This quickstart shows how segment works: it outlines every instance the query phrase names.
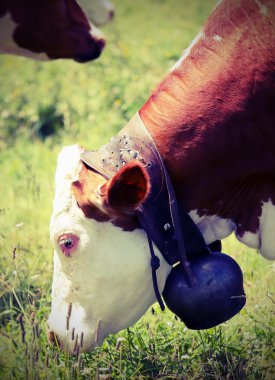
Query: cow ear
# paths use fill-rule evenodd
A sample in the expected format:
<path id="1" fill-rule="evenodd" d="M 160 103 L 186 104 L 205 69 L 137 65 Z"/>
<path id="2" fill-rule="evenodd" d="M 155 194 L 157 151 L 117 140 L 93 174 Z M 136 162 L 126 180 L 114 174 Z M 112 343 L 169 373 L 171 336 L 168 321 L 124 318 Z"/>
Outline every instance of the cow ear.
<path id="1" fill-rule="evenodd" d="M 148 174 L 145 168 L 138 162 L 129 162 L 120 169 L 113 178 L 103 185 L 105 187 L 101 189 L 105 196 L 105 202 L 112 208 L 116 210 L 123 211 L 133 211 L 137 209 L 145 200 L 150 190 L 150 182 Z"/>

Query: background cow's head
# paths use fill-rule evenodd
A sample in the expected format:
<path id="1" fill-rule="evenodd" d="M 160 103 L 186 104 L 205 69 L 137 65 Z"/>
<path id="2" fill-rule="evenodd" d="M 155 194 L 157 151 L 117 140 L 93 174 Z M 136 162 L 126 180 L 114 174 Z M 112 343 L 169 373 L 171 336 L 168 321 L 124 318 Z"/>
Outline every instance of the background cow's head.
<path id="1" fill-rule="evenodd" d="M 67 0 L 53 1 L 41 0 L 38 2 L 34 0 L 27 0 L 23 3 L 17 0 L 8 1 L 0 0 L 0 53 L 6 53 L 20 55 L 43 60 L 63 58 L 70 58 L 80 62 L 85 62 L 97 58 L 100 54 L 105 44 L 104 36 L 98 31 L 96 27 L 89 22 L 83 11 L 75 0 Z M 102 23 L 103 19 L 95 13 L 93 18 L 98 24 Z M 92 9 L 98 10 L 98 4 L 94 4 L 97 5 Z"/>
<path id="2" fill-rule="evenodd" d="M 63 148 L 59 157 L 56 175 L 56 191 L 50 232 L 54 247 L 54 274 L 52 290 L 52 309 L 49 319 L 50 339 L 55 340 L 54 333 L 61 347 L 72 353 L 76 348 L 76 335 L 81 351 L 88 350 L 101 343 L 108 334 L 116 332 L 136 322 L 155 300 L 155 296 L 151 278 L 150 255 L 147 238 L 143 230 L 136 228 L 134 212 L 148 195 L 149 185 L 147 174 L 139 164 L 129 164 L 121 169 L 113 179 L 106 181 L 102 176 L 87 169 L 79 160 L 80 150 L 78 146 Z M 158 274 L 159 290 L 163 290 L 170 267 L 159 254 L 161 265 Z M 79 343 L 82 335 L 84 344 Z"/>

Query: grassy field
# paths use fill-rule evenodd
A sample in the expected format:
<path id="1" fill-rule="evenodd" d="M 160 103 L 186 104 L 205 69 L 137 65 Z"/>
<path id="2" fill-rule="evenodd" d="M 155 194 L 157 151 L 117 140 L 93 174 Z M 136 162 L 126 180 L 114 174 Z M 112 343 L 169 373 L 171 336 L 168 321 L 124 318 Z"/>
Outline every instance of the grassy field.
<path id="1" fill-rule="evenodd" d="M 0 304 L 0 379 L 227 379 L 275 379 L 274 350 L 274 265 L 260 257 L 257 253 L 242 246 L 232 237 L 224 242 L 224 251 L 232 254 L 243 270 L 248 305 L 235 318 L 216 328 L 199 332 L 189 330 L 167 310 L 163 314 L 156 305 L 134 326 L 106 339 L 103 346 L 88 354 L 83 354 L 78 357 L 70 357 L 47 344 L 46 331 L 46 321 L 50 308 L 50 296 L 52 269 L 52 249 L 49 241 L 48 230 L 53 194 L 53 180 L 57 154 L 63 145 L 78 143 L 90 149 L 96 148 L 119 130 L 133 115 L 146 99 L 154 87 L 176 61 L 200 28 L 215 2 L 202 0 L 137 0 L 115 0 L 116 16 L 114 22 L 103 29 L 109 42 L 100 60 L 83 65 L 67 61 L 41 63 L 21 58 L 4 56 L 0 57 L 0 168 L 1 172 L 0 189 L 0 263 L 1 267 Z M 54 131 L 53 135 L 46 138 L 42 135 L 45 129 Z"/>

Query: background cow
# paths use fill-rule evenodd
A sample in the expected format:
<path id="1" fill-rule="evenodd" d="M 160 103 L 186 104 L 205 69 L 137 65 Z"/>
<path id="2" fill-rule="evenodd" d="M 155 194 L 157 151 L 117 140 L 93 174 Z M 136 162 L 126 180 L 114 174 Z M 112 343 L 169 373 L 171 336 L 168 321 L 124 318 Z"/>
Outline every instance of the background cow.
<path id="1" fill-rule="evenodd" d="M 70 0 L 52 1 L 42 0 L 38 2 L 34 0 L 28 0 L 23 2 L 16 0 L 0 0 L 0 52 L 5 53 L 25 56 L 41 60 L 45 60 L 63 58 L 70 58 L 80 62 L 86 62 L 90 60 L 95 59 L 99 56 L 105 44 L 105 39 L 99 30 L 89 22 L 86 16 L 78 4 L 75 0 Z M 113 11 L 111 3 L 98 0 L 94 1 L 90 1 L 88 16 L 91 13 L 91 19 L 95 24 L 100 25 L 110 20 L 113 16 Z M 83 1 L 86 6 L 88 2 Z"/>
<path id="2" fill-rule="evenodd" d="M 91 21 L 91 22 L 97 26 L 100 26 L 105 24 L 111 20 L 113 20 L 112 19 L 114 15 L 114 7 L 112 3 L 108 0 L 78 0 L 79 3 Z"/>
<path id="3" fill-rule="evenodd" d="M 274 225 L 275 221 L 275 187 L 274 80 L 274 34 L 275 6 L 273 1 L 228 0 L 221 3 L 214 11 L 201 32 L 179 62 L 160 84 L 139 112 L 141 119 L 153 138 L 168 169 L 180 202 L 196 224 L 208 244 L 218 239 L 222 239 L 234 231 L 240 241 L 259 250 L 262 255 L 270 259 L 275 259 Z M 151 190 L 146 168 L 137 160 L 121 168 L 114 177 L 108 180 L 97 172 L 90 169 L 80 161 L 81 149 L 77 146 L 64 148 L 59 157 L 56 174 L 56 192 L 50 230 L 54 248 L 54 272 L 52 292 L 52 310 L 49 318 L 50 338 L 54 339 L 54 332 L 62 348 L 74 352 L 76 337 L 81 337 L 80 351 L 90 350 L 108 335 L 136 322 L 156 299 L 151 282 L 150 254 L 146 235 L 137 223 L 136 215 Z M 171 268 L 155 247 L 161 266 L 157 271 L 159 288 L 162 292 Z M 75 340 L 71 340 L 73 328 Z"/>

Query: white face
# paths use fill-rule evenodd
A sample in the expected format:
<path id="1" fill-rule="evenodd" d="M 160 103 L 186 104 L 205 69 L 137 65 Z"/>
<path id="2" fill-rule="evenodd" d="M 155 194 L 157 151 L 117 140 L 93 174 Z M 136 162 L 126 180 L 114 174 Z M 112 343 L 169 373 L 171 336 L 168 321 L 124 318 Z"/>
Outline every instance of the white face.
<path id="1" fill-rule="evenodd" d="M 135 323 L 155 301 L 155 297 L 151 279 L 150 254 L 146 236 L 142 230 L 136 230 L 132 232 L 126 232 L 108 222 L 98 222 L 93 219 L 86 218 L 76 202 L 71 190 L 72 181 L 77 179 L 80 165 L 79 156 L 79 147 L 75 145 L 63 149 L 59 156 L 56 174 L 56 190 L 50 229 L 50 233 L 54 248 L 54 273 L 52 289 L 52 309 L 49 318 L 49 329 L 55 333 L 62 348 L 73 354 L 76 347 L 76 338 L 78 334 L 78 343 L 84 339 L 80 351 L 91 350 L 95 345 L 100 344 L 108 334 L 114 333 Z M 161 260 L 161 265 L 157 272 L 159 289 L 162 293 L 167 277 L 170 271 L 170 267 L 162 258 L 156 248 L 155 250 Z M 68 326 L 66 320 L 70 303 L 71 311 Z"/>
<path id="2" fill-rule="evenodd" d="M 112 3 L 108 0 L 78 0 L 78 2 L 93 23 L 98 26 L 103 25 L 107 23 L 113 18 L 114 12 L 114 7 Z"/>

